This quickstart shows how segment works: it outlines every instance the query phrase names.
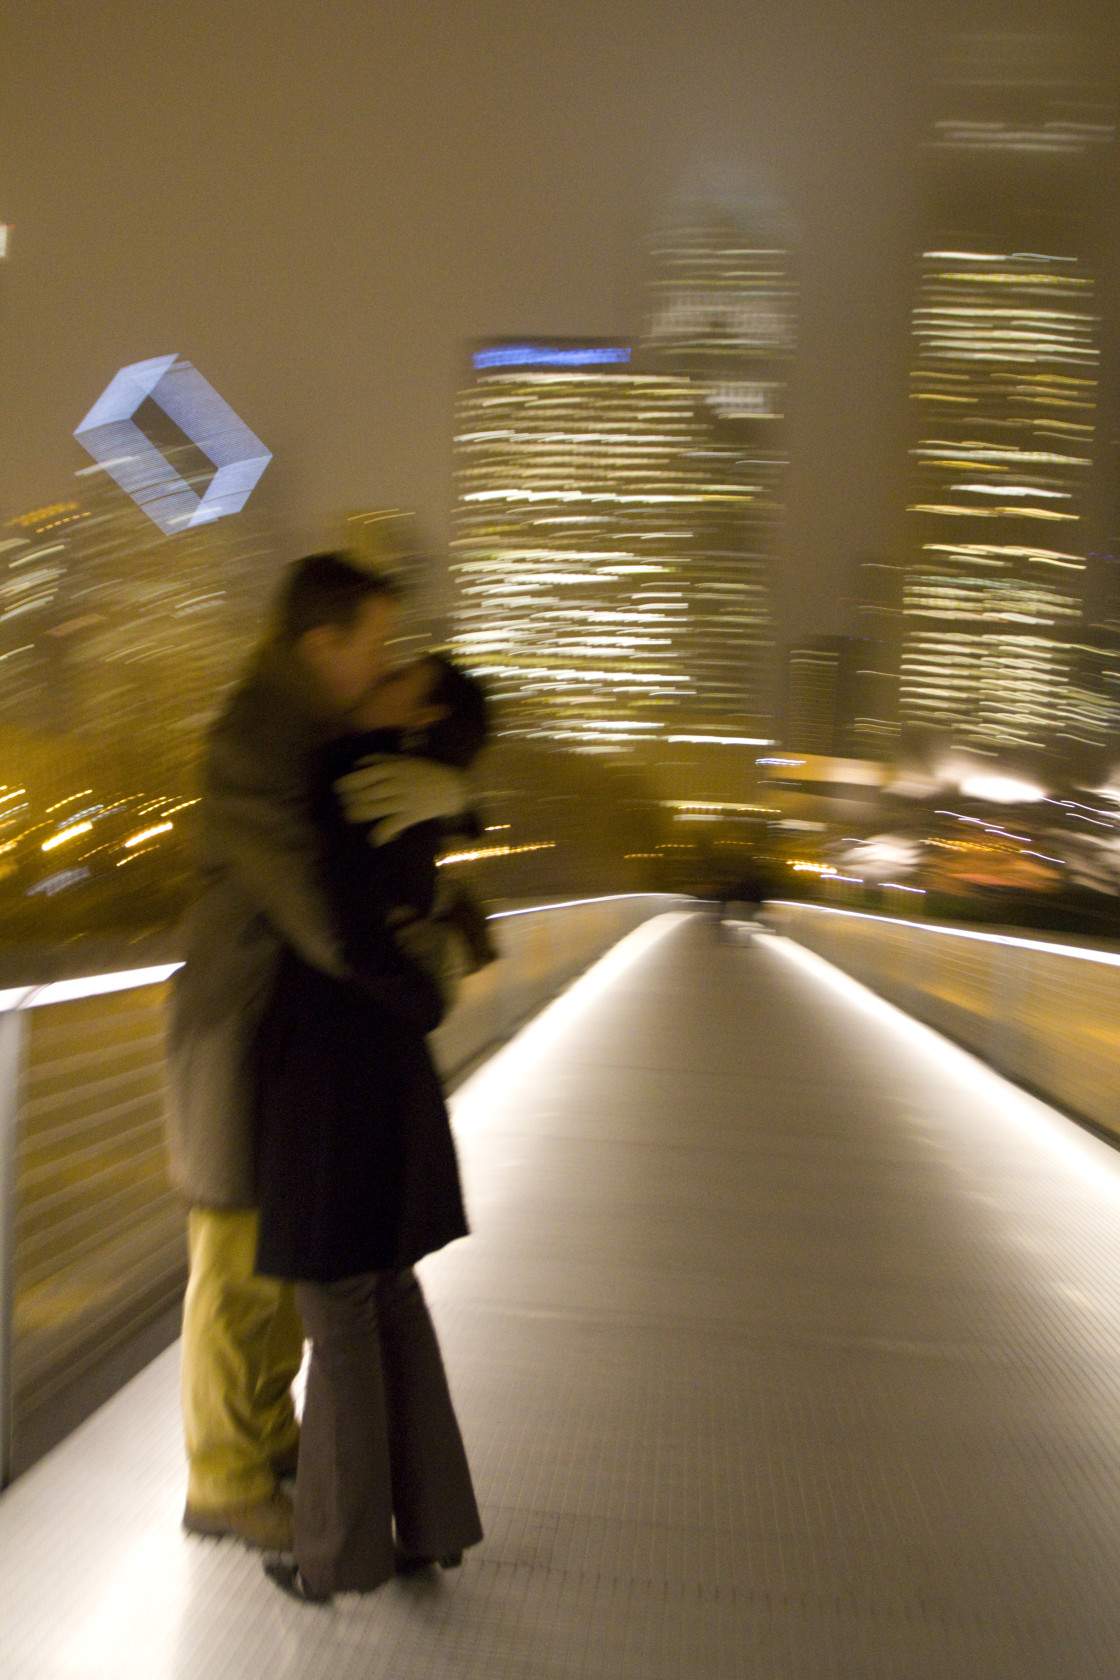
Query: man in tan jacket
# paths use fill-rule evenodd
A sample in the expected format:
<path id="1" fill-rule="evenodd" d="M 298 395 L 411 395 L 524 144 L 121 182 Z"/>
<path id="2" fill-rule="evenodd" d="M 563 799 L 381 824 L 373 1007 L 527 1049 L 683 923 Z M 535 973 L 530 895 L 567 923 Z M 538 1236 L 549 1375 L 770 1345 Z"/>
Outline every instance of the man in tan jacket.
<path id="1" fill-rule="evenodd" d="M 299 1438 L 290 1390 L 302 1355 L 302 1334 L 290 1286 L 255 1275 L 257 1218 L 254 1206 L 252 1053 L 254 1036 L 282 945 L 331 975 L 344 976 L 348 967 L 316 873 L 317 839 L 309 807 L 314 762 L 325 744 L 345 731 L 346 715 L 383 675 L 394 610 L 391 586 L 341 555 L 325 553 L 296 563 L 282 587 L 274 630 L 209 736 L 203 779 L 201 863 L 206 887 L 185 921 L 186 960 L 174 988 L 168 1048 L 170 1153 L 173 1179 L 189 1201 L 190 1272 L 183 1323 L 182 1394 L 189 1474 L 184 1526 L 193 1533 L 236 1536 L 249 1544 L 280 1550 L 291 1544 L 291 1507 L 278 1481 L 293 1468 Z M 383 839 L 417 821 L 463 809 L 466 788 L 459 774 L 427 761 L 397 757 L 380 761 L 348 782 L 346 812 L 354 822 L 378 822 Z"/>

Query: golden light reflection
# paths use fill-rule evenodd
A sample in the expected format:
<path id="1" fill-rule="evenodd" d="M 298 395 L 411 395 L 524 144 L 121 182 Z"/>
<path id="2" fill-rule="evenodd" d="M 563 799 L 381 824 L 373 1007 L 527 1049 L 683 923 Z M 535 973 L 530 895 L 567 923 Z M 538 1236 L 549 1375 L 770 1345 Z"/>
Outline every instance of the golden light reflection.
<path id="1" fill-rule="evenodd" d="M 163 833 L 170 831 L 174 825 L 168 821 L 143 830 L 131 836 L 123 841 L 123 846 L 128 849 L 138 846 L 145 841 Z"/>
<path id="2" fill-rule="evenodd" d="M 41 844 L 41 850 L 47 852 L 79 836 L 92 830 L 93 824 L 88 821 L 83 821 L 57 834 Z"/>

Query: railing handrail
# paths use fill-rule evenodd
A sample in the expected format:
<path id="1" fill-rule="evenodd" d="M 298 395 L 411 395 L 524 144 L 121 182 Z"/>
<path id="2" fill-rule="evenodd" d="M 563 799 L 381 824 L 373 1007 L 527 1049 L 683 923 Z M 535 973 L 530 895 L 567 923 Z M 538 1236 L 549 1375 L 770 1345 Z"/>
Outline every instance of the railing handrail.
<path id="1" fill-rule="evenodd" d="M 926 933 L 938 933 L 953 937 L 1050 953 L 1109 966 L 1120 966 L 1120 952 L 1111 952 L 1006 934 L 999 934 L 860 911 L 853 911 L 805 900 L 771 900 L 767 902 L 784 909 L 797 909 L 860 920 L 881 922 Z"/>
<path id="2" fill-rule="evenodd" d="M 164 964 L 14 987 L 0 990 L 0 1014 L 13 1010 L 18 1011 L 161 983 L 183 966 L 182 960 Z M 489 913 L 487 920 L 494 920 L 597 903 L 638 898 L 679 898 L 679 894 L 648 892 L 616 893 L 578 899 L 548 902 Z"/>

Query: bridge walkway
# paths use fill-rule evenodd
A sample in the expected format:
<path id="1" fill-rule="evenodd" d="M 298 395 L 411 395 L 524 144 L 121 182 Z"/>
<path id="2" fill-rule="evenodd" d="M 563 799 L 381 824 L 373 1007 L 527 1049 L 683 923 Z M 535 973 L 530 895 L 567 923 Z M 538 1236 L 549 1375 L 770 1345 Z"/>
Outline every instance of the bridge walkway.
<path id="1" fill-rule="evenodd" d="M 670 914 L 638 928 L 457 1091 L 454 1108 L 475 1235 L 423 1264 L 484 1509 L 487 1537 L 460 1572 L 310 1609 L 282 1598 L 243 1549 L 183 1537 L 176 1349 L 169 1350 L 0 1499 L 0 1670 L 7 1680 L 775 1680 L 1116 1679 L 1120 1665 L 1120 1154 L 789 942 Z"/>

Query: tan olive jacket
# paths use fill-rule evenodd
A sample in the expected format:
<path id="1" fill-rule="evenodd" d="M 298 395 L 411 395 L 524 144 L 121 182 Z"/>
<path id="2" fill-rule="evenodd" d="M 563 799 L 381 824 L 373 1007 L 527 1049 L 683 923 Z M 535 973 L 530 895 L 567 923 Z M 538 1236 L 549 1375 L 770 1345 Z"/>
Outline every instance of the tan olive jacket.
<path id="1" fill-rule="evenodd" d="M 308 806 L 314 757 L 338 729 L 317 706 L 312 686 L 288 649 L 274 642 L 266 646 L 209 735 L 203 775 L 200 861 L 205 887 L 183 923 L 185 963 L 173 982 L 168 1033 L 168 1140 L 173 1181 L 191 1203 L 220 1208 L 252 1207 L 254 1200 L 251 1048 L 282 944 L 291 945 L 308 963 L 337 976 L 347 969 L 316 870 L 317 841 Z"/>

